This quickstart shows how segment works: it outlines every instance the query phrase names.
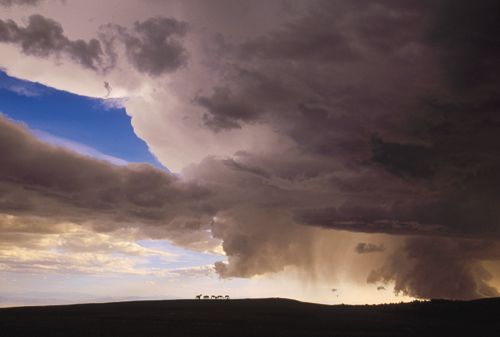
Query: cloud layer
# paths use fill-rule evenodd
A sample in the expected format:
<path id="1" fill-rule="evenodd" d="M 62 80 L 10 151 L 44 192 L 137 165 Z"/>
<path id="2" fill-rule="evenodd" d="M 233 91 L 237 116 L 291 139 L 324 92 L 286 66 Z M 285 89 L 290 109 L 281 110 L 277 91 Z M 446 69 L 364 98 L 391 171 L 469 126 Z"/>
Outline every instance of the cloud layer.
<path id="1" fill-rule="evenodd" d="M 1 155 L 0 182 L 0 211 L 16 216 L 39 217 L 45 225 L 32 227 L 42 232 L 50 231 L 51 222 L 55 227 L 59 223 L 68 221 L 87 225 L 95 230 L 104 232 L 122 228 L 142 226 L 147 231 L 147 227 L 159 237 L 171 237 L 189 245 L 189 237 L 210 241 L 202 228 L 210 219 L 215 210 L 207 202 L 212 192 L 194 183 L 185 182 L 174 176 L 145 164 L 131 164 L 124 166 L 118 166 L 88 157 L 38 141 L 23 127 L 0 118 L 0 151 Z M 183 232 L 187 234 L 182 240 Z"/>
<path id="2" fill-rule="evenodd" d="M 15 5 L 34 5 L 38 4 L 38 3 L 43 0 L 0 0 L 0 5 L 8 7 Z"/>

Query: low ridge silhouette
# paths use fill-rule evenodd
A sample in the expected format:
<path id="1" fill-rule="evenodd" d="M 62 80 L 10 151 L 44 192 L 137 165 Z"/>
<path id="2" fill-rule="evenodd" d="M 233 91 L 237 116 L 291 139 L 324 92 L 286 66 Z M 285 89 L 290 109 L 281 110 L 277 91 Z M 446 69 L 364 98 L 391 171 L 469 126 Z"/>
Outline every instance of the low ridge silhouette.
<path id="1" fill-rule="evenodd" d="M 455 301 L 435 300 L 424 302 L 378 305 L 324 305 L 307 303 L 286 299 L 233 299 L 229 301 L 173 300 L 163 301 L 146 301 L 37 307 L 0 308 L 0 336 L 12 337 L 23 336 L 84 336 L 88 337 L 97 336 L 261 336 L 467 336 L 500 336 L 500 321 L 497 316 L 500 311 L 500 298 L 469 301 Z"/>

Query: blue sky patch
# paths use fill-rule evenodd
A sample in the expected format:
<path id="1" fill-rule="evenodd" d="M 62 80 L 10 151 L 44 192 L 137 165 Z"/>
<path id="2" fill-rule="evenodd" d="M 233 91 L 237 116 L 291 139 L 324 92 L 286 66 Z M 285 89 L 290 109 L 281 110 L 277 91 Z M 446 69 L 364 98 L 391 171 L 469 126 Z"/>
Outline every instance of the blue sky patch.
<path id="1" fill-rule="evenodd" d="M 109 161 L 118 165 L 130 162 L 145 162 L 160 168 L 164 168 L 149 150 L 145 142 L 136 136 L 131 125 L 131 119 L 126 113 L 125 109 L 115 104 L 109 104 L 104 100 L 81 96 L 58 90 L 36 83 L 20 80 L 9 76 L 4 72 L 0 70 L 0 112 L 12 119 L 25 123 L 39 139 L 57 145 L 69 148 L 82 154 Z"/>
<path id="2" fill-rule="evenodd" d="M 216 262 L 221 261 L 228 261 L 226 256 L 213 253 L 192 251 L 175 245 L 166 240 L 139 240 L 137 243 L 142 247 L 160 250 L 173 254 L 173 258 L 169 260 L 159 256 L 149 257 L 146 266 L 151 267 L 174 268 L 184 268 L 197 266 L 212 265 Z"/>

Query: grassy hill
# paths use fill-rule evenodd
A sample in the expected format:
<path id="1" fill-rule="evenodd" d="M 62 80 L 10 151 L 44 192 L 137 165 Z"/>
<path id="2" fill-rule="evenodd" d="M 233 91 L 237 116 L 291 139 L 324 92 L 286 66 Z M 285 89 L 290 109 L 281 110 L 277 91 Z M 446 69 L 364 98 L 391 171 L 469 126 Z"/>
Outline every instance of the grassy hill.
<path id="1" fill-rule="evenodd" d="M 130 336 L 146 337 L 159 336 L 452 336 L 456 335 L 483 336 L 500 336 L 500 299 L 489 299 L 464 302 L 438 300 L 398 304 L 363 306 L 333 305 L 334 306 L 306 303 L 285 299 L 244 299 L 240 300 L 188 300 L 146 301 L 37 307 L 4 308 L 0 310 L 0 337 L 27 336 L 71 336 L 107 336 L 111 337 Z"/>

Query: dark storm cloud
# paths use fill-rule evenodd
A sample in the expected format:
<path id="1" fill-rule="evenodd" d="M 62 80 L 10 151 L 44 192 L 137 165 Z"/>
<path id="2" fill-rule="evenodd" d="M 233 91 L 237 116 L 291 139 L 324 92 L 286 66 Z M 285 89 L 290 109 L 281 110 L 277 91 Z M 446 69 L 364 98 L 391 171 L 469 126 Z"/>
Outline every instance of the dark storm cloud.
<path id="1" fill-rule="evenodd" d="M 15 5 L 36 5 L 42 1 L 43 0 L 0 0 L 0 5 L 9 7 Z"/>
<path id="2" fill-rule="evenodd" d="M 469 8 L 477 15 L 466 23 L 472 37 L 479 31 L 482 39 L 494 40 L 496 32 L 491 14 L 493 2 L 471 6 L 461 3 L 456 9 L 459 13 L 445 10 L 454 2 L 444 1 L 437 3 L 424 1 L 401 4 L 393 1 L 355 2 L 329 1 L 313 4 L 308 12 L 267 35 L 238 44 L 221 43 L 221 56 L 234 66 L 225 84 L 233 89 L 201 99 L 206 110 L 205 121 L 218 122 L 218 128 L 238 127 L 245 123 L 271 123 L 275 130 L 291 138 L 302 151 L 319 156 L 323 162 L 316 167 L 315 179 L 324 179 L 331 191 L 341 195 L 331 207 L 295 211 L 297 222 L 354 231 L 402 234 L 447 235 L 467 237 L 498 237 L 500 214 L 493 206 L 499 200 L 494 188 L 499 175 L 497 118 L 500 105 L 488 81 L 481 81 L 475 88 L 483 86 L 486 90 L 455 95 L 449 83 L 448 70 L 443 65 L 444 50 L 450 50 L 451 38 L 454 54 L 467 51 L 455 46 L 463 40 L 454 41 L 457 16 L 462 19 Z M 481 49 L 483 58 L 494 58 L 496 49 L 485 44 Z M 496 70 L 496 63 L 484 61 L 483 68 Z M 440 25 L 445 25 L 450 19 L 452 30 L 439 30 Z M 317 50 L 315 40 L 324 49 L 324 53 Z M 485 15 L 484 24 L 477 16 Z M 451 63 L 456 58 L 451 56 L 446 59 Z M 265 168 L 272 177 L 273 171 Z"/>
<path id="3" fill-rule="evenodd" d="M 429 42 L 441 53 L 440 57 L 446 77 L 451 87 L 460 90 L 470 90 L 475 91 L 486 86 L 493 87 L 494 90 L 498 90 L 498 77 L 500 73 L 500 67 L 497 61 L 500 56 L 500 45 L 498 38 L 500 31 L 500 2 L 493 0 L 488 0 L 476 2 L 463 0 L 457 1 L 440 1 L 436 13 L 436 17 L 428 33 Z"/>
<path id="4" fill-rule="evenodd" d="M 346 62 L 356 58 L 357 54 L 351 46 L 349 40 L 336 25 L 337 22 L 332 20 L 329 16 L 318 12 L 316 16 L 308 16 L 302 20 L 292 21 L 288 23 L 280 30 L 273 32 L 268 35 L 248 41 L 239 46 L 238 51 L 240 57 L 247 58 L 278 59 L 283 62 L 301 60 L 309 62 Z"/>
<path id="5" fill-rule="evenodd" d="M 425 239 L 408 239 L 406 245 L 400 250 L 394 253 L 382 268 L 372 271 L 368 278 L 368 282 L 386 282 L 393 281 L 395 285 L 394 292 L 421 298 L 472 299 L 481 297 L 499 296 L 498 291 L 487 283 L 493 276 L 481 265 L 480 261 L 489 260 L 498 260 L 500 256 L 500 248 L 497 242 L 475 240 Z"/>
<path id="6" fill-rule="evenodd" d="M 436 1 L 382 1 L 322 1 L 311 3 L 310 8 L 279 28 L 260 37 L 238 42 L 218 36 L 214 44 L 219 48 L 214 55 L 215 63 L 225 70 L 223 81 L 217 86 L 232 89 L 224 94 L 201 94 L 205 115 L 206 126 L 214 131 L 257 123 L 270 124 L 273 129 L 293 142 L 297 149 L 296 153 L 280 153 L 271 161 L 249 155 L 245 156 L 244 167 L 263 169 L 267 174 L 254 176 L 270 186 L 305 186 L 299 201 L 292 197 L 297 191 L 275 195 L 275 203 L 284 209 L 271 233 L 289 223 L 358 232 L 424 236 L 419 240 L 410 242 L 401 254 L 411 260 L 413 268 L 405 269 L 404 263 L 396 264 L 378 279 L 397 282 L 396 290 L 420 297 L 470 298 L 488 296 L 496 292 L 487 285 L 488 278 L 480 267 L 480 260 L 499 260 L 495 249 L 486 249 L 472 259 L 467 249 L 456 248 L 468 239 L 499 239 L 500 235 L 499 195 L 496 188 L 500 183 L 500 148 L 498 83 L 499 17 L 498 2 Z M 265 235 L 251 231 L 247 214 L 235 214 L 234 224 L 217 233 L 223 240 L 229 263 L 218 266 L 217 271 L 223 276 L 249 276 L 262 270 L 273 271 L 300 260 L 288 246 L 279 247 L 280 260 L 266 259 L 262 252 L 271 252 Z M 452 239 L 442 247 L 442 260 L 432 262 L 424 250 L 435 250 L 436 237 Z M 303 243 L 299 229 L 285 240 Z M 225 166 L 244 172 L 233 163 Z M 425 265 L 433 268 L 436 273 L 427 273 Z M 447 280 L 453 284 L 449 290 L 443 285 Z M 444 267 L 447 260 L 452 267 L 449 271 Z"/>
<path id="7" fill-rule="evenodd" d="M 238 128 L 245 123 L 252 123 L 266 118 L 269 114 L 291 114 L 290 105 L 294 104 L 293 111 L 299 105 L 304 106 L 301 100 L 311 90 L 291 79 L 308 80 L 299 70 L 310 73 L 305 76 L 315 77 L 314 72 L 322 68 L 350 61 L 357 58 L 356 50 L 350 46 L 348 38 L 336 26 L 336 19 L 328 14 L 319 12 L 288 22 L 281 28 L 262 36 L 239 43 L 227 42 L 223 35 L 218 35 L 214 42 L 216 50 L 215 57 L 222 57 L 222 61 L 227 61 L 234 67 L 227 70 L 227 64 L 223 66 L 232 76 L 229 86 L 216 88 L 211 96 L 202 96 L 196 100 L 207 112 L 204 117 L 206 125 L 216 132 L 222 129 Z"/>
<path id="8" fill-rule="evenodd" d="M 413 178 L 430 178 L 435 172 L 439 158 L 430 146 L 415 144 L 405 144 L 394 142 L 386 142 L 375 135 L 372 140 L 373 161 L 381 164 L 389 171 L 394 174 L 402 177 L 409 176 Z"/>
<path id="9" fill-rule="evenodd" d="M 236 160 L 229 158 L 229 159 L 222 160 L 225 164 L 235 170 L 245 172 L 251 173 L 258 176 L 265 178 L 270 178 L 269 174 L 263 169 L 259 167 L 246 165 L 246 164 Z"/>
<path id="10" fill-rule="evenodd" d="M 173 18 L 155 17 L 142 22 L 136 21 L 132 30 L 126 30 L 121 27 L 121 36 L 125 45 L 127 57 L 138 71 L 154 76 L 173 71 L 186 64 L 188 57 L 188 53 L 181 43 L 181 38 L 185 36 L 188 30 L 187 24 Z"/>
<path id="11" fill-rule="evenodd" d="M 415 90 L 429 80 L 428 57 L 429 50 L 423 45 L 422 32 L 417 30 L 387 29 L 394 32 L 392 40 L 387 36 L 391 49 L 371 46 L 373 39 L 364 27 L 366 21 L 371 20 L 375 23 L 386 20 L 399 20 L 407 26 L 421 27 L 420 20 L 422 9 L 417 6 L 396 6 L 393 10 L 386 2 L 358 3 L 338 2 L 312 2 L 310 12 L 287 23 L 283 27 L 258 38 L 240 43 L 226 42 L 223 36 L 216 39 L 219 49 L 215 56 L 222 59 L 227 75 L 227 87 L 237 94 L 238 102 L 252 102 L 252 110 L 244 109 L 244 114 L 234 114 L 250 104 L 239 105 L 240 109 L 227 109 L 214 105 L 206 106 L 207 116 L 231 126 L 260 121 L 271 122 L 279 130 L 290 136 L 300 145 L 310 150 L 330 155 L 342 150 L 341 156 L 353 149 L 357 152 L 368 149 L 367 139 L 388 115 L 417 102 L 408 101 L 410 91 L 415 101 Z M 394 36 L 401 31 L 407 32 L 404 36 Z M 412 77 L 412 83 L 406 80 Z"/>
<path id="12" fill-rule="evenodd" d="M 19 26 L 13 20 L 0 20 L 0 42 L 17 44 L 25 54 L 41 57 L 46 57 L 52 55 L 66 55 L 87 68 L 97 70 L 102 62 L 103 53 L 101 43 L 96 39 L 92 39 L 88 41 L 80 40 L 70 40 L 64 34 L 63 28 L 58 22 L 40 15 L 33 15 L 28 18 L 28 22 L 25 27 Z"/>
<path id="13" fill-rule="evenodd" d="M 412 197 L 410 188 L 405 192 L 401 193 L 400 197 L 404 198 L 407 192 L 406 200 L 398 200 L 396 195 L 385 195 L 385 199 L 367 201 L 363 199 L 370 197 L 362 194 L 357 196 L 358 200 L 352 196 L 341 207 L 300 210 L 296 212 L 296 220 L 304 224 L 316 225 L 328 228 L 371 233 L 384 233 L 406 235 L 451 236 L 466 238 L 500 238 L 500 230 L 498 224 L 500 215 L 495 205 L 499 200 L 488 180 L 495 178 L 485 174 L 469 185 L 463 181 L 459 188 L 453 185 L 434 192 L 434 196 L 430 191 Z M 368 201 L 370 205 L 362 205 Z M 375 192 L 372 197 L 377 198 Z"/>
<path id="14" fill-rule="evenodd" d="M 426 214 L 427 211 L 433 209 L 439 214 L 441 205 L 432 205 L 426 208 L 424 204 L 419 205 L 422 214 L 417 213 L 420 209 L 407 209 L 413 206 L 403 203 L 393 202 L 393 205 L 388 206 L 355 206 L 347 204 L 337 208 L 310 209 L 297 211 L 296 220 L 303 224 L 322 226 L 328 228 L 369 233 L 385 233 L 403 235 L 431 235 L 435 236 L 440 235 L 448 236 L 459 235 L 453 228 L 455 224 L 451 222 L 449 227 L 442 224 L 437 224 L 430 214 Z M 431 219 L 427 222 L 423 217 Z M 447 212 L 443 208 L 442 212 Z"/>
<path id="15" fill-rule="evenodd" d="M 0 211 L 10 215 L 43 219 L 54 226 L 61 221 L 70 221 L 82 224 L 88 224 L 98 231 L 102 230 L 106 231 L 128 226 L 157 227 L 159 233 L 177 233 L 173 239 L 182 241 L 183 233 L 191 235 L 207 222 L 213 210 L 206 202 L 211 192 L 193 183 L 183 182 L 176 177 L 145 164 L 132 164 L 125 166 L 117 166 L 43 143 L 35 139 L 25 128 L 8 121 L 3 116 L 0 120 Z"/>
<path id="16" fill-rule="evenodd" d="M 259 113 L 248 103 L 239 100 L 234 96 L 229 88 L 221 87 L 216 87 L 212 95 L 208 97 L 202 96 L 197 97 L 195 100 L 198 104 L 207 110 L 207 112 L 203 118 L 206 125 L 216 132 L 225 129 L 240 128 L 240 122 L 249 122 L 257 119 Z"/>
<path id="17" fill-rule="evenodd" d="M 359 254 L 373 253 L 377 252 L 381 252 L 385 251 L 385 248 L 383 244 L 378 244 L 360 242 L 356 245 L 354 250 Z"/>

